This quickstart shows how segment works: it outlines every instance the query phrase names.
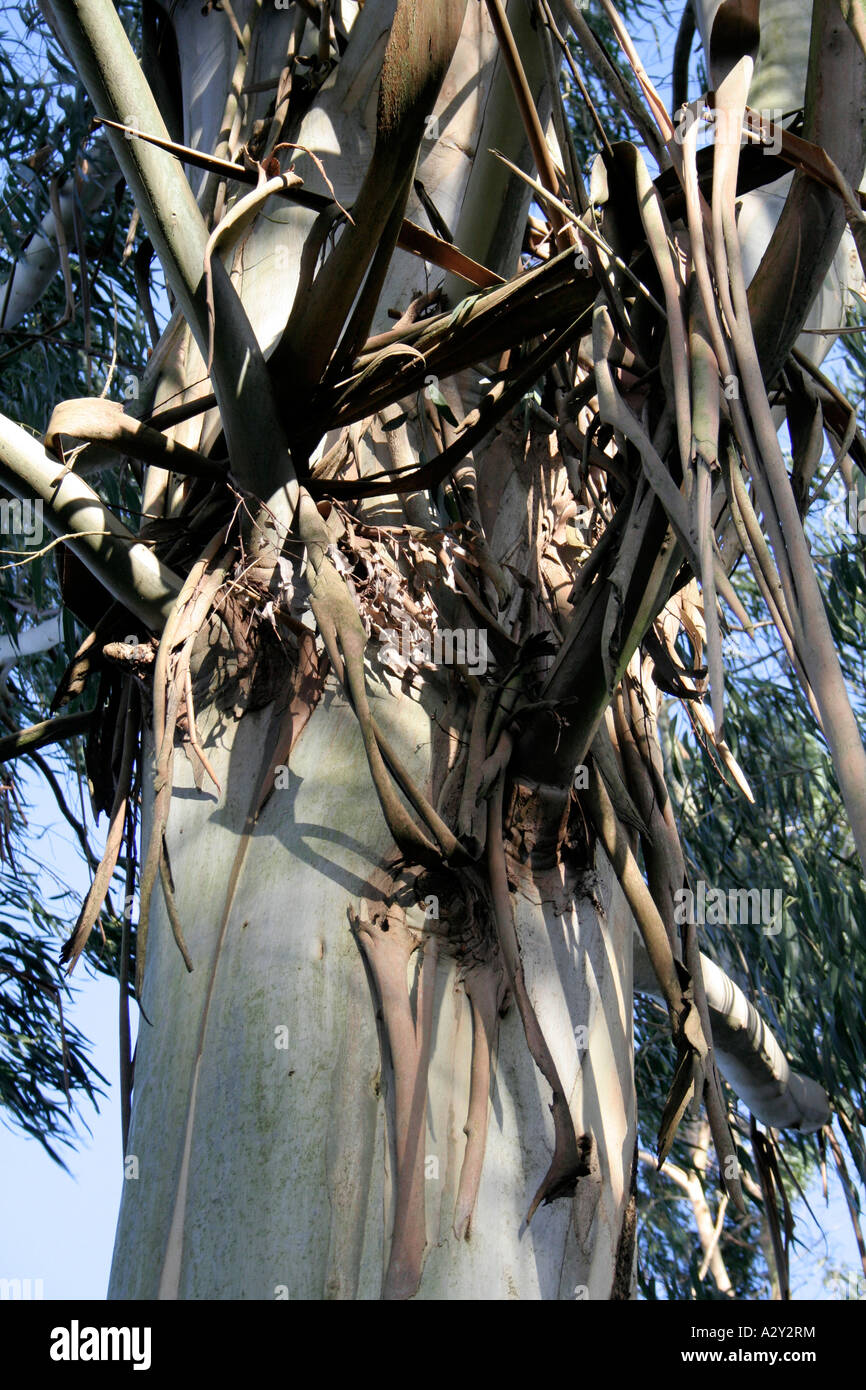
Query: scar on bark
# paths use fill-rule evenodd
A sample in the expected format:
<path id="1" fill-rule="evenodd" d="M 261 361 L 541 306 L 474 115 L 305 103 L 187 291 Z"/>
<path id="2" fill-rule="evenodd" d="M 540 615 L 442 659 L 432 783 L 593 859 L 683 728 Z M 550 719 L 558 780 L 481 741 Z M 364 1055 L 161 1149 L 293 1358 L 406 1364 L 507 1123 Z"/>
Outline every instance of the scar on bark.
<path id="1" fill-rule="evenodd" d="M 617 1248 L 614 1274 L 610 1296 L 611 1301 L 630 1300 L 632 1296 L 632 1287 L 637 1234 L 637 1173 L 638 1153 L 636 1140 L 631 1169 L 631 1179 L 629 1195 L 624 1212 Z"/>

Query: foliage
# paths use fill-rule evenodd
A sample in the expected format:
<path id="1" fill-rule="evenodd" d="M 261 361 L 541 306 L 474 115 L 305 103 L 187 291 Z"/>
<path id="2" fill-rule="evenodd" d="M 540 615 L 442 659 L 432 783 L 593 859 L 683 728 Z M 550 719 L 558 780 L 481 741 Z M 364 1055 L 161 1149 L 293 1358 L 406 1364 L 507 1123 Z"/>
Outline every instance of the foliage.
<path id="1" fill-rule="evenodd" d="M 0 1027 L 3 1041 L 1 1102 L 9 1121 L 36 1137 L 61 1162 L 56 1144 L 75 1145 L 75 1132 L 66 1101 L 96 1100 L 103 1077 L 88 1056 L 87 1041 L 68 1019 L 70 992 L 59 964 L 58 947 L 78 912 L 75 899 L 60 880 L 48 901 L 41 901 L 49 872 L 38 857 L 39 826 L 32 821 L 20 764 L 10 761 L 4 766 L 4 862 L 0 884 L 3 944 L 0 977 Z M 124 370 L 140 371 L 141 347 L 145 334 L 131 259 L 122 257 L 133 206 L 120 178 L 111 197 L 82 222 L 82 239 L 68 248 L 75 302 L 73 316 L 58 328 L 67 300 L 59 273 L 20 324 L 0 333 L 0 411 L 41 434 L 57 401 L 102 391 L 114 360 L 109 396 L 121 400 Z M 13 266 L 51 207 L 50 184 L 72 178 L 91 141 L 92 104 L 34 4 L 0 9 L 0 73 L 4 94 L 0 114 L 0 284 L 7 281 Z M 60 611 L 64 644 L 0 667 L 0 726 L 9 733 L 41 720 L 85 629 L 62 602 L 54 546 L 41 550 L 4 552 L 0 569 L 0 631 L 14 640 Z M 82 740 L 76 739 L 34 759 L 35 769 L 85 852 L 88 831 L 74 811 L 84 771 Z M 87 952 L 94 969 L 117 978 L 120 924 L 109 900 Z M 129 470 L 102 480 L 106 499 L 117 513 L 137 524 L 141 489 Z M 130 26 L 137 22 L 138 5 L 126 3 L 120 8 Z M 89 696 L 74 699 L 68 711 L 88 708 Z M 65 998 L 68 1011 L 61 1031 L 59 1010 Z"/>

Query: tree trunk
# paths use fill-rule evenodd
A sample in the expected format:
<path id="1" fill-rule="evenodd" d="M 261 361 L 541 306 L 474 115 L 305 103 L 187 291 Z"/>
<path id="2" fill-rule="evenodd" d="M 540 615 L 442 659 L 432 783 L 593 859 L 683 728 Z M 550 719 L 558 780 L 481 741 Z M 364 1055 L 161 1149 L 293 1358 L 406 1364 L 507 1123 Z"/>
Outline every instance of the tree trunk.
<path id="1" fill-rule="evenodd" d="M 372 879 L 391 853 L 353 715 L 342 696 L 330 687 L 292 752 L 289 787 L 275 792 L 255 829 L 227 919 L 221 920 L 231 871 L 264 753 L 267 712 L 227 724 L 218 750 L 206 744 L 224 791 L 219 805 L 195 792 L 188 764 L 178 771 L 169 825 L 171 860 L 193 973 L 185 973 L 161 903 L 152 923 L 143 1006 L 152 1025 L 140 1023 L 129 1153 L 138 1159 L 124 1192 L 110 1291 L 114 1298 L 378 1298 L 388 1262 L 394 1217 L 394 1063 L 387 1041 L 376 1036 L 379 997 L 350 917 L 379 896 Z M 526 1211 L 550 1161 L 553 1143 L 548 1089 L 528 1053 L 517 1009 L 510 1007 L 500 1026 L 486 1149 L 477 1201 L 463 1239 L 455 1235 L 461 1170 L 466 1160 L 473 1035 L 482 1018 L 490 1029 L 498 984 L 494 971 L 468 971 L 447 944 L 428 934 L 423 955 L 433 967 L 427 1102 L 420 1139 L 426 1257 L 418 1296 L 430 1298 L 604 1298 L 630 1290 L 633 1254 L 632 1158 L 635 1145 L 629 916 L 602 876 L 529 871 L 513 862 L 521 887 L 512 895 L 528 987 L 565 1088 L 578 1134 L 595 1135 L 596 1146 L 575 1198 L 541 1207 L 526 1232 Z M 422 784 L 432 723 L 420 704 L 404 699 L 380 714 Z M 393 927 L 376 949 L 389 948 L 411 991 L 420 961 Z M 446 923 L 459 941 L 467 923 Z"/>
<path id="2" fill-rule="evenodd" d="M 111 1298 L 628 1298 L 634 1291 L 636 1129 L 632 1045 L 632 921 L 605 859 L 536 847 L 532 790 L 516 787 L 507 852 L 508 890 L 529 1001 L 550 1051 L 581 1148 L 577 1185 L 526 1217 L 555 1152 L 550 1087 L 531 1056 L 500 948 L 491 940 L 485 875 L 470 867 L 421 886 L 412 905 L 372 783 L 357 719 L 333 673 L 313 696 L 310 718 L 281 759 L 271 753 L 289 695 L 259 710 L 195 684 L 199 734 L 223 791 L 197 791 L 191 764 L 177 757 L 166 844 L 193 973 L 185 972 L 158 889 L 153 898 L 124 1190 L 110 1288 Z M 531 168 L 524 133 L 485 8 L 471 4 L 416 173 L 463 251 L 506 277 L 515 271 L 529 199 L 488 150 L 497 148 Z M 378 82 L 395 4 L 337 7 L 350 43 L 290 139 L 317 153 L 341 203 L 352 206 L 370 158 Z M 400 684 L 369 656 L 366 665 L 372 712 L 411 777 L 434 806 L 470 732 L 473 703 L 443 669 Z M 545 508 L 555 523 L 563 464 L 524 444 L 517 423 L 485 441 L 473 456 L 493 560 L 537 575 L 536 528 Z M 261 346 L 273 351 L 303 280 L 302 255 L 317 213 L 273 198 L 227 260 Z M 181 2 L 175 14 L 190 142 L 211 150 L 235 113 L 226 96 L 238 49 L 224 14 Z M 279 76 L 301 6 L 259 12 L 243 86 Z M 442 279 L 436 268 L 397 252 L 370 332 L 390 328 L 386 313 Z M 157 405 L 205 376 L 201 355 L 183 330 L 149 377 Z M 419 422 L 386 434 L 376 422 L 356 443 L 363 471 L 394 464 L 393 438 L 419 455 Z M 545 111 L 542 53 L 522 3 L 508 6 L 524 66 Z M 437 525 L 417 497 L 367 504 L 367 523 Z M 207 417 L 179 426 L 174 436 L 192 448 L 214 440 L 216 425 Z M 273 93 L 253 98 L 226 151 L 232 157 Z M 177 505 L 166 475 L 150 470 L 148 508 Z M 272 767 L 273 793 L 247 836 L 260 782 Z M 460 407 L 471 408 L 480 372 L 459 377 Z M 307 188 L 329 191 L 307 156 L 297 156 Z M 507 571 L 503 607 L 516 614 L 521 591 Z M 479 622 L 455 602 L 455 630 Z M 451 277 L 446 287 L 454 304 L 469 287 Z M 414 193 L 405 215 L 426 222 Z M 301 51 L 318 43 L 307 24 Z"/>

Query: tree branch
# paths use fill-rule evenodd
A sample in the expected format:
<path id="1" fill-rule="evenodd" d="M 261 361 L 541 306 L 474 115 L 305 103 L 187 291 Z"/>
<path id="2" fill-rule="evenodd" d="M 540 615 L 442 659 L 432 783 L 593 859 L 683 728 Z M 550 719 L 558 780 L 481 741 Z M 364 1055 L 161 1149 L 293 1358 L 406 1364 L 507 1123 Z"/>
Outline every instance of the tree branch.
<path id="1" fill-rule="evenodd" d="M 213 293 L 216 328 L 212 374 L 234 474 L 243 487 L 268 502 L 276 520 L 262 529 L 289 528 L 297 503 L 297 486 L 287 439 L 279 420 L 267 367 L 247 316 L 221 260 L 213 263 Z M 188 180 L 174 155 L 143 140 L 130 140 L 107 126 L 110 142 L 155 249 L 204 360 L 208 354 L 208 321 L 204 269 L 208 232 Z M 105 0 L 50 0 L 50 8 L 98 114 L 168 140 L 168 131 L 114 7 Z"/>
<path id="2" fill-rule="evenodd" d="M 700 957 L 712 1028 L 715 1054 L 721 1071 L 739 1098 L 764 1125 L 778 1129 L 794 1128 L 804 1133 L 811 1133 L 825 1125 L 830 1119 L 829 1102 L 825 1091 L 819 1084 L 791 1068 L 776 1038 L 736 984 L 702 952 Z M 636 991 L 662 999 L 662 994 L 642 941 L 636 935 L 634 959 L 634 986 Z"/>
<path id="3" fill-rule="evenodd" d="M 85 731 L 89 728 L 94 712 L 89 710 L 39 722 L 0 739 L 0 764 L 23 754 L 29 754 L 45 746 Z"/>
<path id="4" fill-rule="evenodd" d="M 180 580 L 114 516 L 85 481 L 50 457 L 36 439 L 4 416 L 0 415 L 0 483 L 20 499 L 40 502 L 44 521 L 55 535 L 66 537 L 69 548 L 96 576 L 106 589 L 152 630 L 160 631 L 180 589 Z"/>
<path id="5" fill-rule="evenodd" d="M 14 664 L 22 657 L 36 655 L 49 650 L 60 642 L 62 637 L 62 618 L 58 615 L 46 619 L 18 634 L 16 638 L 9 636 L 0 638 L 0 664 Z"/>

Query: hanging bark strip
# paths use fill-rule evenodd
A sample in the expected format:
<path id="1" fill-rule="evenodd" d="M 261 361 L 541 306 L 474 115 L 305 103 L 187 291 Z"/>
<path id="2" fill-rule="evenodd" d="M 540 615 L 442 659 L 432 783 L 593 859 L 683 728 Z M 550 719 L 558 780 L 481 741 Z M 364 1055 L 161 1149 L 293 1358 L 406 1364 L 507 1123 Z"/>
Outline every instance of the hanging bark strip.
<path id="1" fill-rule="evenodd" d="M 213 336 L 215 328 L 215 313 L 213 295 L 212 258 L 217 249 L 224 254 L 252 224 L 263 205 L 273 196 L 284 195 L 301 186 L 304 180 L 292 170 L 271 174 L 271 165 L 278 167 L 277 152 L 283 149 L 290 149 L 306 154 L 314 164 L 329 188 L 336 208 L 349 223 L 353 223 L 353 218 L 336 197 L 333 186 L 321 161 L 311 150 L 296 144 L 282 143 L 273 149 L 267 168 L 262 164 L 258 165 L 257 184 L 254 190 L 237 200 L 228 213 L 224 214 L 210 236 L 206 245 L 204 259 L 209 330 L 209 339 L 206 369 L 209 376 L 213 360 Z"/>
<path id="2" fill-rule="evenodd" d="M 788 602 L 804 638 L 801 650 L 805 670 L 822 713 L 822 721 L 861 861 L 866 865 L 866 754 L 847 692 L 838 656 L 796 502 L 782 454 L 763 381 L 753 333 L 736 224 L 735 201 L 739 140 L 751 76 L 751 60 L 747 52 L 732 63 L 723 49 L 726 67 L 723 80 L 717 84 L 716 101 L 725 118 L 716 141 L 712 208 L 717 281 L 731 329 L 732 343 L 759 450 L 754 477 L 768 495 L 766 512 L 772 507 L 778 518 L 778 532 L 774 542 L 777 565 L 781 567 L 780 551 L 786 552 L 795 582 Z"/>
<path id="3" fill-rule="evenodd" d="M 136 994 L 140 999 L 143 983 L 151 898 L 157 875 L 161 880 L 172 927 L 180 952 L 189 971 L 193 967 L 183 941 L 171 880 L 165 861 L 165 830 L 171 803 L 175 728 L 182 701 L 186 695 L 186 675 L 192 644 L 206 618 L 216 593 L 224 581 L 232 551 L 211 571 L 214 560 L 225 545 L 225 530 L 220 528 L 189 573 L 163 632 L 154 667 L 153 700 L 153 730 L 156 765 L 154 784 L 155 795 L 151 836 L 141 873 L 139 926 L 136 962 Z M 170 669 L 176 647 L 182 648 L 174 669 Z"/>
<path id="4" fill-rule="evenodd" d="M 400 801 L 386 768 L 382 749 L 369 707 L 363 664 L 367 637 L 359 616 L 342 579 L 327 556 L 321 551 L 317 564 L 312 564 L 311 605 L 332 666 L 343 684 L 357 717 L 373 781 L 387 824 L 397 845 L 410 860 L 432 867 L 439 863 L 442 855 L 458 851 L 457 842 L 447 827 L 442 826 L 444 839 L 439 846 L 420 829 L 408 814 Z"/>
<path id="5" fill-rule="evenodd" d="M 640 784 L 644 795 L 638 800 L 651 824 L 651 832 L 642 839 L 645 863 L 654 898 L 676 950 L 679 955 L 674 907 L 676 891 L 685 883 L 685 862 L 665 780 L 664 763 L 656 727 L 656 691 L 651 679 L 638 666 L 633 677 L 626 677 L 623 692 L 629 715 L 621 721 L 623 751 L 632 786 Z M 690 976 L 692 993 L 706 1047 L 703 1094 L 723 1184 L 738 1211 L 745 1211 L 736 1155 L 714 1057 L 713 1034 L 705 990 L 696 924 L 690 920 L 685 926 L 684 961 Z"/>
<path id="6" fill-rule="evenodd" d="M 716 740 L 721 740 L 723 733 L 724 709 L 724 669 L 721 632 L 717 614 L 714 553 L 715 549 L 711 510 L 712 472 L 718 465 L 718 440 L 720 413 L 720 388 L 718 363 L 709 340 L 709 332 L 699 295 L 696 291 L 692 296 L 689 342 L 692 401 L 692 432 L 688 461 L 695 471 L 692 499 L 692 521 L 693 533 L 700 560 L 700 575 L 703 594 L 711 697 Z"/>
<path id="7" fill-rule="evenodd" d="M 67 975 L 72 972 L 84 948 L 108 893 L 119 855 L 127 820 L 133 763 L 138 740 L 137 709 L 130 678 L 125 683 L 122 720 L 123 724 L 123 751 L 110 818 L 105 850 L 73 931 L 61 950 L 61 962 L 67 964 Z"/>
<path id="8" fill-rule="evenodd" d="M 700 561 L 696 554 L 685 499 L 652 441 L 635 415 L 625 403 L 614 382 L 609 356 L 614 340 L 614 330 L 609 311 L 600 299 L 593 315 L 593 340 L 600 413 L 606 421 L 622 431 L 638 450 L 647 480 L 663 507 L 672 528 L 695 573 L 701 573 Z M 716 584 L 732 611 L 745 628 L 750 628 L 750 621 L 717 554 L 713 551 L 712 560 Z"/>
<path id="9" fill-rule="evenodd" d="M 137 865 L 136 828 L 138 798 L 141 782 L 140 762 L 137 767 L 130 801 L 131 813 L 127 818 L 127 857 L 124 902 L 121 927 L 120 956 L 118 970 L 118 1044 L 122 1151 L 125 1159 L 127 1153 L 131 1115 L 131 1098 L 133 1082 L 133 1068 L 129 1000 L 131 932 L 131 918 Z M 137 701 L 139 719 L 141 716 L 141 708 L 137 693 L 133 693 L 133 700 Z"/>
<path id="10" fill-rule="evenodd" d="M 286 328 L 269 362 L 276 379 L 288 386 L 283 418 L 288 419 L 297 405 L 303 411 L 305 393 L 324 380 L 327 368 L 387 228 L 393 250 L 405 204 L 428 117 L 435 103 L 462 29 L 467 0 L 440 0 L 435 6 L 420 0 L 399 0 L 384 52 L 376 113 L 376 133 L 372 156 L 353 208 L 354 225 L 347 226 L 304 295 L 296 299 Z"/>
<path id="11" fill-rule="evenodd" d="M 737 393 L 727 403 L 737 440 L 748 464 L 772 546 L 775 564 L 741 476 L 739 458 L 731 453 L 732 445 L 722 454 L 723 475 L 731 513 L 737 533 L 780 636 L 818 722 L 822 724 L 821 711 L 806 674 L 803 657 L 804 639 L 791 564 L 771 490 L 766 486 L 752 429 Z M 708 265 L 707 242 L 713 247 L 711 214 L 699 191 L 696 161 L 697 122 L 687 128 L 683 144 L 683 172 L 691 245 L 701 303 L 719 369 L 726 382 L 735 380 L 734 363 L 722 325 Z"/>
<path id="12" fill-rule="evenodd" d="M 840 1147 L 830 1124 L 822 1130 L 832 1155 L 843 1190 L 858 1249 L 862 1268 L 866 1275 L 866 1246 L 860 1222 L 858 1195 L 850 1176 Z"/>
<path id="13" fill-rule="evenodd" d="M 676 240 L 665 211 L 663 201 L 637 148 L 628 144 L 615 147 L 618 157 L 632 161 L 637 201 L 647 240 L 663 289 L 673 383 L 673 392 L 681 471 L 686 473 L 690 456 L 692 421 L 689 391 L 689 351 L 686 332 L 685 289 L 681 276 Z"/>
<path id="14" fill-rule="evenodd" d="M 465 1126 L 466 1146 L 460 1174 L 452 1229 L 458 1239 L 468 1238 L 483 1169 L 491 1102 L 491 1082 L 494 1075 L 500 1013 L 507 990 L 500 963 L 480 960 L 472 963 L 463 973 L 462 980 L 471 1009 L 473 1031 L 469 1101 Z"/>
<path id="15" fill-rule="evenodd" d="M 407 927 L 401 910 L 392 905 L 385 913 L 373 911 L 372 920 L 354 919 L 354 928 L 370 967 L 381 1004 L 384 1029 L 390 1051 L 394 1078 L 394 1140 L 396 1155 L 396 1190 L 391 1247 L 383 1285 L 383 1300 L 410 1299 L 418 1289 L 426 1244 L 424 1150 L 426 1127 L 428 1072 L 432 1030 L 432 1010 L 438 950 L 438 939 L 431 933 L 421 943 Z M 414 1019 L 407 986 L 407 968 L 412 954 L 419 948 L 423 952 Z"/>
<path id="16" fill-rule="evenodd" d="M 683 993 L 670 942 L 661 916 L 652 898 L 622 829 L 619 825 L 598 771 L 594 768 L 590 777 L 588 806 L 603 847 L 616 873 L 642 936 L 653 968 L 672 1020 L 683 1012 Z"/>
<path id="17" fill-rule="evenodd" d="M 760 1131 L 752 1115 L 750 1125 L 753 1152 L 764 1202 L 764 1209 L 770 1233 L 781 1299 L 786 1301 L 791 1298 L 789 1260 L 789 1248 L 794 1229 L 791 1209 L 778 1166 L 776 1147 L 770 1134 Z M 779 1217 L 779 1197 L 782 1204 L 784 1227 Z"/>
<path id="18" fill-rule="evenodd" d="M 658 1162 L 660 1167 L 671 1150 L 680 1120 L 696 1092 L 702 1093 L 708 1044 L 692 992 L 692 984 L 687 970 L 675 960 L 664 924 L 613 809 L 597 768 L 593 767 L 590 777 L 588 806 L 605 852 L 617 876 L 642 936 L 670 1016 L 673 1037 L 677 1050 L 677 1065 L 673 1083 L 662 1118 L 658 1142 Z"/>
<path id="19" fill-rule="evenodd" d="M 487 7 L 514 91 L 516 100 L 540 178 L 550 193 L 557 195 L 559 191 L 559 176 L 549 148 L 507 16 L 500 0 L 486 0 Z M 560 250 L 574 242 L 573 234 L 561 237 L 568 224 L 560 211 L 555 208 L 551 220 L 557 244 Z"/>
<path id="20" fill-rule="evenodd" d="M 570 25 L 579 42 L 581 50 L 595 69 L 598 76 L 611 92 L 614 98 L 628 115 L 662 169 L 669 166 L 670 160 L 664 142 L 660 140 L 652 119 L 648 116 L 635 91 L 624 79 L 596 38 L 585 16 L 576 0 L 563 0 L 563 6 Z"/>
<path id="21" fill-rule="evenodd" d="M 75 311 L 75 303 L 64 223 L 59 194 L 59 176 L 55 176 L 49 183 L 49 197 L 51 209 L 54 219 L 54 230 L 66 297 L 63 313 L 46 331 L 47 334 L 54 334 L 72 318 Z M 5 317 L 5 312 L 0 317 L 0 323 Z M 11 288 L 12 277 L 10 276 L 9 284 Z"/>
<path id="22" fill-rule="evenodd" d="M 186 709 L 189 743 L 201 766 L 216 787 L 218 795 L 221 795 L 221 787 L 218 779 L 199 741 L 197 733 L 193 697 L 191 671 L 188 663 L 184 674 L 185 690 L 185 705 Z"/>
<path id="23" fill-rule="evenodd" d="M 497 151 L 491 151 L 495 156 L 537 193 L 542 204 L 562 214 L 579 232 L 581 236 L 589 240 L 609 256 L 620 272 L 628 278 L 661 315 L 665 315 L 665 309 L 655 298 L 647 287 L 599 233 L 592 228 L 586 215 L 580 218 L 554 195 Z"/>
<path id="24" fill-rule="evenodd" d="M 242 197 L 222 219 L 209 237 L 204 254 L 204 267 L 208 321 L 208 347 L 205 366 L 209 376 L 212 369 L 214 348 L 215 314 L 213 291 L 212 258 L 218 249 L 223 252 L 228 250 L 251 224 L 260 208 L 275 194 L 302 183 L 299 176 L 285 173 L 266 179 L 261 169 L 259 183 L 252 192 Z"/>
<path id="25" fill-rule="evenodd" d="M 319 482 L 314 479 L 309 484 L 310 495 L 355 499 L 432 489 L 444 480 L 447 476 L 529 390 L 548 366 L 560 356 L 579 334 L 583 325 L 578 319 L 561 332 L 552 335 L 531 355 L 528 366 L 510 383 L 499 382 L 491 388 L 477 408 L 472 411 L 460 422 L 453 440 L 437 457 L 405 474 L 388 473 L 358 480 L 338 479 Z M 355 409 L 345 412 L 349 420 L 355 417 Z"/>
<path id="26" fill-rule="evenodd" d="M 668 153 L 676 167 L 679 163 L 679 157 L 673 124 L 665 105 L 655 88 L 642 63 L 635 47 L 620 17 L 611 0 L 601 0 L 602 6 L 612 27 L 622 50 L 630 64 L 660 133 Z M 570 14 L 574 7 L 573 0 L 566 0 L 566 6 Z"/>
<path id="27" fill-rule="evenodd" d="M 694 0 L 686 0 L 675 42 L 672 67 L 672 108 L 676 111 L 688 101 L 689 68 L 692 45 L 696 29 L 696 22 Z"/>

